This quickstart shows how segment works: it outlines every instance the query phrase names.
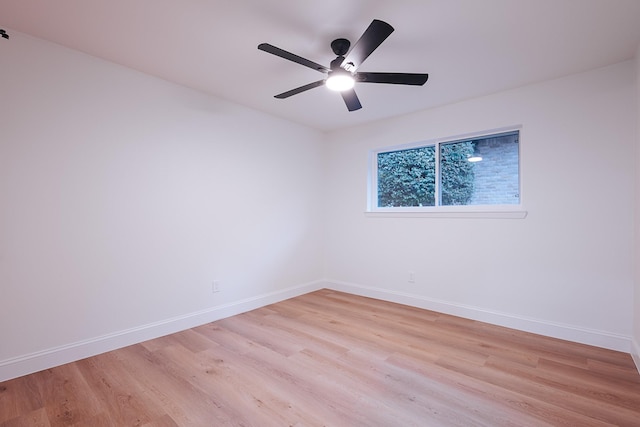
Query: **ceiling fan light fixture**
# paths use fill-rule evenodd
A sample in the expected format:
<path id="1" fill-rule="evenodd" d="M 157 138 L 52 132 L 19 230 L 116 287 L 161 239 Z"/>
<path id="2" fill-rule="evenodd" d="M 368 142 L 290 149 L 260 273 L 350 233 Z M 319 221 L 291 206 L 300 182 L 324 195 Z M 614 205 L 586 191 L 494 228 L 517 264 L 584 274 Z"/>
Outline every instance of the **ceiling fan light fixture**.
<path id="1" fill-rule="evenodd" d="M 333 71 L 327 79 L 325 83 L 328 89 L 335 91 L 342 92 L 353 88 L 355 81 L 351 73 L 347 72 L 339 72 Z"/>

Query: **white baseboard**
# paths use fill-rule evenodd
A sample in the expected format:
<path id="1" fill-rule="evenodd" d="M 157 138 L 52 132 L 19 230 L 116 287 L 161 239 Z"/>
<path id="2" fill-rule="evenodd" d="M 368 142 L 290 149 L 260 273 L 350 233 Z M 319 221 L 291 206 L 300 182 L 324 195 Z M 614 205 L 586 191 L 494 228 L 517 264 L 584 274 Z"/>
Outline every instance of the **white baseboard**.
<path id="1" fill-rule="evenodd" d="M 421 308 L 515 329 L 561 339 L 624 352 L 631 353 L 631 337 L 621 335 L 598 330 L 584 328 L 504 313 L 487 310 L 476 307 L 463 305 L 385 289 L 338 281 L 328 280 L 323 284 L 330 289 Z M 639 361 L 636 359 L 636 365 L 640 366 Z"/>
<path id="2" fill-rule="evenodd" d="M 113 333 L 9 359 L 0 361 L 0 382 L 85 358 L 155 338 L 184 330 L 252 310 L 323 288 L 325 284 L 322 280 L 305 284 L 222 305 L 172 318 Z"/>
<path id="3" fill-rule="evenodd" d="M 631 355 L 638 371 L 640 374 L 640 342 L 634 339 L 632 339 L 631 344 L 632 349 L 631 350 Z"/>
<path id="4" fill-rule="evenodd" d="M 321 280 L 269 293 L 137 327 L 13 358 L 0 361 L 0 382 L 81 359 L 194 327 L 255 309 L 324 288 L 398 303 L 462 317 L 547 336 L 630 353 L 640 373 L 640 344 L 629 337 L 611 333 L 566 325 L 486 310 L 480 308 L 431 299 L 425 297 L 333 280 Z"/>

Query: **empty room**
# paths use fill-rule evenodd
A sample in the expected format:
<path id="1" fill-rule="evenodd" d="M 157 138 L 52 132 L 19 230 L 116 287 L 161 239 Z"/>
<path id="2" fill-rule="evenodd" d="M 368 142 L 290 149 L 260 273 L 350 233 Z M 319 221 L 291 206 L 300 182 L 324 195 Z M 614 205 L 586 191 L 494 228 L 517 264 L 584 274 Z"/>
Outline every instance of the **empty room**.
<path id="1" fill-rule="evenodd" d="M 640 426 L 640 7 L 638 0 L 243 0 L 60 0 L 0 0 L 0 427 L 37 426 Z"/>

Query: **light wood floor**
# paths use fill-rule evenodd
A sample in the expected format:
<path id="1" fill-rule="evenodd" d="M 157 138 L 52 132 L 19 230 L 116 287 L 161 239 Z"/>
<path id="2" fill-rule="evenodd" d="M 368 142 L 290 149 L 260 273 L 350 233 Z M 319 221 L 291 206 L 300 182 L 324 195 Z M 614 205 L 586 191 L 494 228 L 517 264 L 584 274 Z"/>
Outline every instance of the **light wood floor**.
<path id="1" fill-rule="evenodd" d="M 547 338 L 428 311 L 327 290 L 322 290 L 203 326 L 13 380 L 0 383 L 0 426 L 258 426 L 591 426 L 640 426 L 640 376 L 628 354 Z"/>

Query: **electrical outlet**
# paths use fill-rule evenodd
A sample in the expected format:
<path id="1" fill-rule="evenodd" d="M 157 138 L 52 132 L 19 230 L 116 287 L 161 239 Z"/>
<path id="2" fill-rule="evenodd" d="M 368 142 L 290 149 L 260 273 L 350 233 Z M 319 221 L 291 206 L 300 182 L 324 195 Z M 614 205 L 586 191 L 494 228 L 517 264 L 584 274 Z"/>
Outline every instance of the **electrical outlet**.
<path id="1" fill-rule="evenodd" d="M 408 276 L 408 282 L 410 283 L 414 283 L 415 281 L 415 273 L 413 271 L 409 271 Z"/>
<path id="2" fill-rule="evenodd" d="M 214 280 L 212 283 L 212 293 L 216 293 L 220 291 L 220 283 L 218 280 Z"/>

